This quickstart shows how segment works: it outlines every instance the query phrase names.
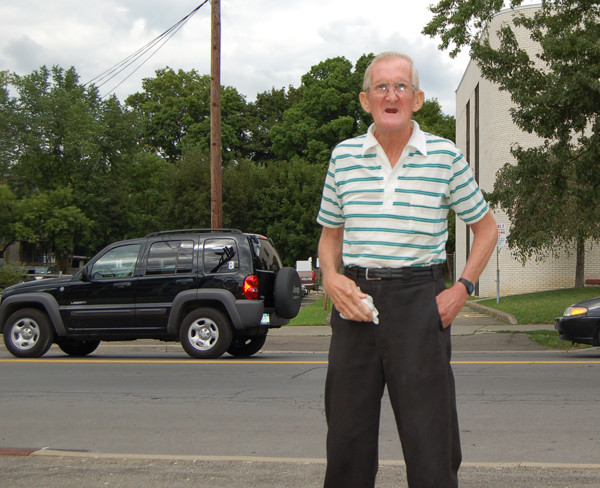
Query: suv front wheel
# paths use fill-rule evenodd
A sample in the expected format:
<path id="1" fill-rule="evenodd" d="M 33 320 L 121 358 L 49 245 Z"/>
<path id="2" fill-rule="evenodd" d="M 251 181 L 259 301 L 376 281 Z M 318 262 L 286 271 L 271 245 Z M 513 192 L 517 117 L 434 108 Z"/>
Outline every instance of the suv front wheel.
<path id="1" fill-rule="evenodd" d="M 12 314 L 7 321 L 3 332 L 5 345 L 9 352 L 15 356 L 21 358 L 35 358 L 43 356 L 50 348 L 53 342 L 54 337 L 54 333 L 47 316 L 44 312 L 31 308 L 26 308 L 17 311 Z"/>
<path id="2" fill-rule="evenodd" d="M 192 311 L 184 318 L 180 330 L 180 341 L 187 354 L 196 359 L 216 359 L 223 355 L 231 345 L 233 336 L 232 326 L 230 320 L 221 312 L 215 309 L 209 308 L 200 308 Z"/>

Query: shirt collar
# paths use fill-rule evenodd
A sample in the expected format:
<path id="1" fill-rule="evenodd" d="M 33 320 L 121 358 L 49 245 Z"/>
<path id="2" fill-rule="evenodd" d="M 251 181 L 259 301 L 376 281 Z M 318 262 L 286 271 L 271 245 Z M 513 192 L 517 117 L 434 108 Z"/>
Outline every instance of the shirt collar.
<path id="1" fill-rule="evenodd" d="M 427 156 L 427 147 L 425 133 L 420 128 L 417 122 L 411 119 L 412 133 L 407 145 L 413 148 L 422 155 Z M 365 141 L 364 141 L 362 149 L 362 157 L 371 149 L 379 145 L 379 143 L 374 134 L 375 128 L 375 124 L 371 124 L 367 132 Z"/>

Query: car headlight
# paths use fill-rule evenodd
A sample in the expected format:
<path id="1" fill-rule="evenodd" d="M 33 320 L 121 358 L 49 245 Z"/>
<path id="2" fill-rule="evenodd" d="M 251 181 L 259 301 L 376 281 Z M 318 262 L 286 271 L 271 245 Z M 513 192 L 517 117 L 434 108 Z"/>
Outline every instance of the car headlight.
<path id="1" fill-rule="evenodd" d="M 564 311 L 563 316 L 574 316 L 581 315 L 587 313 L 588 309 L 584 307 L 576 306 L 573 306 L 569 307 Z"/>

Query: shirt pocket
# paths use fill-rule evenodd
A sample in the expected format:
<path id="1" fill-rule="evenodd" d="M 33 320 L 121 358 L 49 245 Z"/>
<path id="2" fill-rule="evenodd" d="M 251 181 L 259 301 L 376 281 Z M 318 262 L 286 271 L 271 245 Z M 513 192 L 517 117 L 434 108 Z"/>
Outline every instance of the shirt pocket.
<path id="1" fill-rule="evenodd" d="M 410 215 L 409 227 L 413 230 L 430 234 L 438 234 L 444 230 L 446 226 L 446 214 L 442 208 L 442 199 L 438 196 L 422 194 L 412 194 L 410 200 L 410 204 L 409 217 Z"/>

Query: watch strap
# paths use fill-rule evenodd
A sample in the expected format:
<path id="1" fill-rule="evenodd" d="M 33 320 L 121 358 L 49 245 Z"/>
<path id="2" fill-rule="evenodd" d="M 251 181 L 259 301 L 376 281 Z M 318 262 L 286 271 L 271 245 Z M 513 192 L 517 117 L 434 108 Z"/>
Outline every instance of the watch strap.
<path id="1" fill-rule="evenodd" d="M 461 277 L 457 280 L 460 282 L 464 285 L 469 295 L 473 295 L 472 294 L 474 291 L 474 284 L 469 281 L 466 279 Z"/>

